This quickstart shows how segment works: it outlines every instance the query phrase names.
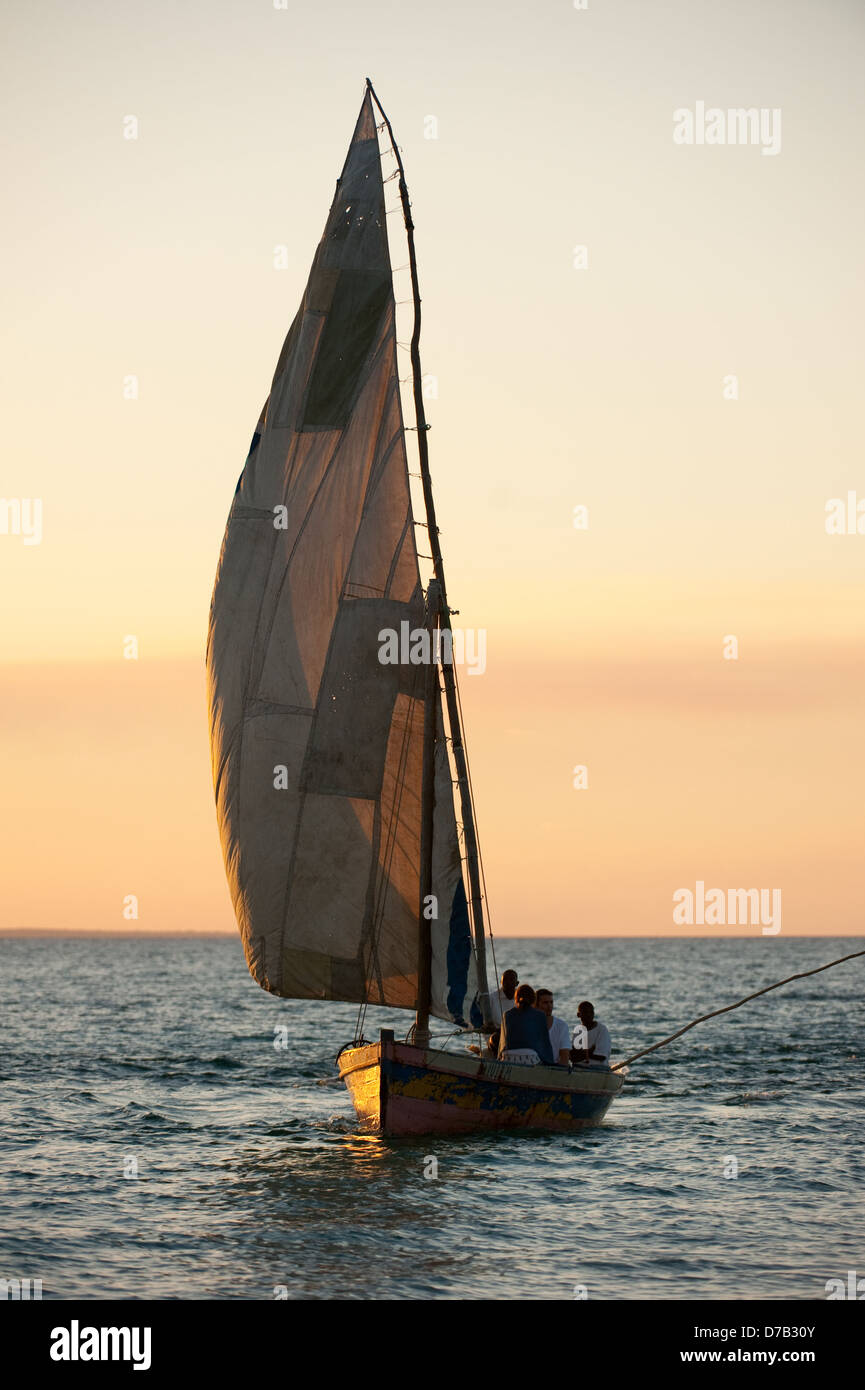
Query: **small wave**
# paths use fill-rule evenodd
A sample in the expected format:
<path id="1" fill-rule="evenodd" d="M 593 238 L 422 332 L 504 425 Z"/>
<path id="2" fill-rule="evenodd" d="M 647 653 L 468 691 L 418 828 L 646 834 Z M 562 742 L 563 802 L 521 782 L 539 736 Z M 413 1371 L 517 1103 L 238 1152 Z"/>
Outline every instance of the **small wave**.
<path id="1" fill-rule="evenodd" d="M 188 1122 L 152 1109 L 146 1105 L 135 1101 L 129 1101 L 119 1109 L 119 1115 L 133 1121 L 136 1125 L 159 1126 L 168 1126 L 180 1129 L 187 1129 L 191 1128 Z"/>
<path id="2" fill-rule="evenodd" d="M 209 1068 L 219 1070 L 236 1070 L 243 1069 L 249 1064 L 241 1058 L 233 1057 L 227 1054 L 219 1053 L 212 1056 L 203 1056 L 197 1055 L 180 1057 L 176 1054 L 164 1054 L 132 1059 L 102 1058 L 101 1062 L 110 1069 L 149 1073 L 164 1076 L 193 1073 Z"/>
<path id="3" fill-rule="evenodd" d="M 724 1098 L 723 1103 L 727 1105 L 754 1104 L 769 1103 L 787 1094 L 784 1090 L 772 1090 L 770 1091 L 746 1091 Z"/>

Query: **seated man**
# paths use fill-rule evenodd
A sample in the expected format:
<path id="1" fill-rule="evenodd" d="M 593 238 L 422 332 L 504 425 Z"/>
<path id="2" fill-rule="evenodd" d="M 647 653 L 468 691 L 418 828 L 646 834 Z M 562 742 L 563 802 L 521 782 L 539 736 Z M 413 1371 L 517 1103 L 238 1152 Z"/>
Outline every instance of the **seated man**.
<path id="1" fill-rule="evenodd" d="M 516 970 L 508 969 L 502 973 L 500 988 L 491 990 L 488 994 L 490 1019 L 494 1026 L 500 1025 L 503 1014 L 515 1006 L 515 993 L 518 983 L 518 976 Z"/>
<path id="2" fill-rule="evenodd" d="M 610 1035 L 606 1025 L 595 1017 L 593 1004 L 584 1000 L 578 1007 L 578 1014 L 582 1027 L 574 1031 L 574 1046 L 569 1057 L 573 1063 L 585 1063 L 605 1066 L 609 1068 L 611 1045 Z M 581 1045 L 576 1045 L 579 1036 Z"/>
<path id="3" fill-rule="evenodd" d="M 570 1030 L 564 1020 L 553 1015 L 554 1000 L 552 992 L 545 988 L 539 988 L 536 992 L 536 1005 L 546 1016 L 552 1052 L 556 1063 L 567 1066 L 570 1060 L 571 1040 Z"/>
<path id="4" fill-rule="evenodd" d="M 551 1065 L 554 1061 L 545 1014 L 535 1007 L 535 992 L 529 984 L 521 984 L 516 992 L 516 1007 L 506 1012 L 502 1021 L 499 1048 L 499 1060 L 508 1060 L 507 1053 L 535 1054 L 536 1060 Z"/>

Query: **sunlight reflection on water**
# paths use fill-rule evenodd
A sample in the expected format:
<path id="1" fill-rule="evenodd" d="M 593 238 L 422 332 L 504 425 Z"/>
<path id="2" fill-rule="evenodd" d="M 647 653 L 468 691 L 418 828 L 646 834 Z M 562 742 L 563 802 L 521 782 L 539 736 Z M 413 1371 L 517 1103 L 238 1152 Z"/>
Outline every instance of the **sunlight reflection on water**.
<path id="1" fill-rule="evenodd" d="M 862 1249 L 861 1053 L 864 1009 L 854 964 L 825 975 L 819 1069 L 809 1040 L 815 990 L 788 989 L 711 1024 L 634 1066 L 603 1127 L 567 1135 L 501 1133 L 394 1141 L 359 1132 L 350 1102 L 333 1070 L 334 1055 L 353 1030 L 355 1007 L 276 1000 L 250 982 L 234 941 L 5 941 L 4 1004 L 9 1042 L 3 1060 L 6 1121 L 2 1138 L 2 1255 L 44 1282 L 45 1297 L 270 1297 L 283 1284 L 290 1298 L 489 1298 L 491 1269 L 497 1298 L 567 1299 L 580 1281 L 598 1298 L 810 1298 L 823 1296 L 824 1270 L 855 1268 Z M 628 1055 L 704 1010 L 708 999 L 739 997 L 743 977 L 760 984 L 843 953 L 849 942 L 774 939 L 749 941 L 505 942 L 498 948 L 525 976 L 558 980 L 557 1011 L 571 1023 L 575 1001 L 589 996 L 611 1028 L 616 1053 Z M 288 1024 L 290 1050 L 273 1047 L 275 1022 Z M 368 1035 L 395 1015 L 371 1010 Z M 723 1177 L 730 1155 L 738 1160 L 735 1181 Z M 139 1176 L 123 1175 L 133 1159 Z"/>

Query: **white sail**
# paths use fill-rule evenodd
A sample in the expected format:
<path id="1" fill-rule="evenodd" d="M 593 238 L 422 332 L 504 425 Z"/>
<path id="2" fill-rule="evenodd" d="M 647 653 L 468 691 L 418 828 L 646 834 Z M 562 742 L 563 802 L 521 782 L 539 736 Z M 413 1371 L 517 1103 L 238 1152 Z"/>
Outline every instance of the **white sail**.
<path id="1" fill-rule="evenodd" d="M 213 593 L 208 640 L 208 680 L 214 784 L 225 865 L 250 972 L 263 987 L 282 996 L 364 1001 L 414 1009 L 417 1003 L 424 666 L 381 663 L 379 632 L 424 622 L 396 365 L 395 312 L 376 125 L 367 93 L 299 311 L 286 339 L 229 515 Z M 461 876 L 451 786 L 434 836 L 435 881 L 448 901 L 447 931 Z M 470 989 L 470 966 L 448 962 L 442 923 L 434 924 L 434 1013 L 452 1018 L 446 1000 Z"/>

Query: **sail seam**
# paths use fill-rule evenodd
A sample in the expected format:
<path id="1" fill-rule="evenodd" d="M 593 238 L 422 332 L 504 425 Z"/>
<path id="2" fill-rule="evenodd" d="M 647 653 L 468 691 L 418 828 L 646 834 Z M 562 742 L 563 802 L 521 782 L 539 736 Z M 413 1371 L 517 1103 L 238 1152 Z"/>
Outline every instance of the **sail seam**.
<path id="1" fill-rule="evenodd" d="M 385 852 L 387 862 L 376 866 L 378 871 L 375 898 L 377 906 L 373 938 L 373 950 L 379 973 L 379 998 L 385 997 L 378 958 L 378 946 L 387 900 L 388 891 L 391 885 L 391 869 L 397 841 L 397 834 L 401 819 L 400 815 L 405 784 L 405 771 L 412 734 L 412 727 L 419 702 L 417 688 L 424 667 L 418 665 L 415 669 L 413 692 L 407 697 L 409 706 L 403 731 L 400 754 L 395 782 L 399 789 L 398 796 L 391 805 L 390 826 Z"/>
<path id="2" fill-rule="evenodd" d="M 249 665 L 241 705 L 242 715 L 250 702 L 250 692 L 253 687 L 258 685 L 263 667 L 272 627 L 272 621 L 265 635 L 263 644 L 258 641 L 271 576 L 273 572 L 274 560 L 278 545 L 279 534 L 275 526 L 271 540 L 271 552 L 268 562 L 268 573 L 267 582 L 263 585 L 256 615 L 256 621 L 251 644 Z M 284 465 L 286 481 L 290 475 L 289 470 L 293 462 L 292 457 L 297 447 L 297 435 L 291 441 Z M 273 439 L 273 427 L 265 423 L 265 435 L 268 443 Z M 258 457 L 264 457 L 263 448 Z"/>
<path id="3" fill-rule="evenodd" d="M 403 550 L 407 532 L 411 533 L 413 540 L 411 509 L 409 504 L 407 519 L 405 523 L 391 561 L 384 591 L 385 595 L 389 594 Z M 419 585 L 420 581 L 419 569 L 417 565 L 417 554 L 415 549 L 415 560 L 417 584 Z"/>
<path id="4" fill-rule="evenodd" d="M 244 729 L 246 713 L 250 702 L 250 693 L 260 682 L 273 624 L 272 617 L 263 645 L 258 641 L 270 578 L 272 574 L 279 538 L 277 530 L 274 526 L 271 541 L 271 552 L 268 563 L 268 582 L 263 586 L 257 610 L 255 627 L 249 651 L 249 664 L 240 705 L 241 716 L 235 733 L 238 741 L 237 760 L 237 802 L 236 813 L 239 822 L 242 818 L 243 806 L 241 795 L 244 747 Z M 285 463 L 286 477 L 288 475 L 289 462 L 297 445 L 297 436 L 295 435 L 289 448 Z M 272 441 L 273 427 L 265 423 L 265 435 Z M 281 952 L 278 974 L 280 990 L 282 986 Z M 257 463 L 265 455 L 262 449 L 258 454 Z"/>

